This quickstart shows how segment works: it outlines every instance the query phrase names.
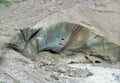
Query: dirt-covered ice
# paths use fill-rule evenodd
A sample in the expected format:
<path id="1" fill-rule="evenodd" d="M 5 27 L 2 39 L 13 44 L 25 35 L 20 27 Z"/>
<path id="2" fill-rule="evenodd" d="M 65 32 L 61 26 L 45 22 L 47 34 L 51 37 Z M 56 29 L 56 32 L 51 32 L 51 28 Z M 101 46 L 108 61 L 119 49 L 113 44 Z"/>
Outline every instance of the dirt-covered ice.
<path id="1" fill-rule="evenodd" d="M 113 65 L 106 67 L 108 66 L 95 66 L 95 64 L 81 63 L 66 64 L 58 65 L 41 65 L 37 62 L 34 62 L 18 53 L 12 50 L 6 49 L 4 49 L 4 43 L 8 43 L 11 38 L 14 34 L 16 34 L 18 29 L 29 28 L 33 26 L 41 20 L 51 14 L 60 9 L 70 8 L 71 7 L 79 3 L 80 4 L 84 4 L 88 6 L 90 8 L 96 8 L 100 10 L 105 8 L 107 6 L 104 4 L 109 4 L 113 3 L 119 0 L 26 0 L 20 3 L 16 3 L 11 6 L 8 8 L 2 9 L 2 11 L 0 13 L 0 61 L 0 83 L 120 83 L 120 65 L 118 64 Z M 116 5 L 115 8 L 117 8 Z M 109 10 L 108 14 L 110 12 Z M 116 13 L 119 14 L 119 13 L 120 12 Z"/>

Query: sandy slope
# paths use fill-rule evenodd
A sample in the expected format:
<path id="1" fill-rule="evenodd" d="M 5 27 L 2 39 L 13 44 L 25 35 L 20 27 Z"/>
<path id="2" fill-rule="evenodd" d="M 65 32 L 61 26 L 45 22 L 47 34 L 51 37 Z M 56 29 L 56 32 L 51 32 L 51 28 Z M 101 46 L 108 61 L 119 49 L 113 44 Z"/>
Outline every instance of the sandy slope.
<path id="1" fill-rule="evenodd" d="M 67 76 L 62 75 L 62 73 L 61 72 L 59 76 L 59 73 L 53 70 L 51 72 L 50 70 L 46 71 L 44 67 L 39 68 L 41 67 L 39 65 L 37 62 L 33 62 L 17 53 L 11 50 L 7 51 L 9 50 L 3 49 L 1 48 L 0 52 L 0 56 L 3 56 L 3 59 L 0 60 L 1 61 L 0 76 L 0 83 L 51 83 L 84 83 L 120 83 L 120 69 L 114 69 L 110 68 L 98 67 L 87 64 L 71 64 L 64 67 L 65 66 L 58 66 L 58 68 L 60 67 L 67 72 L 67 70 L 65 70 L 67 66 L 70 66 L 74 68 L 79 72 L 80 69 L 87 70 L 92 73 L 92 75 L 84 77 L 83 73 L 79 78 L 79 73 L 72 74 L 70 77 L 68 73 Z M 24 28 L 31 27 L 42 19 L 60 9 L 68 8 L 76 4 L 76 3 L 85 4 L 91 8 L 96 8 L 95 3 L 98 4 L 97 7 L 100 8 L 99 5 L 102 4 L 108 3 L 114 1 L 112 0 L 28 0 L 18 4 L 15 4 L 9 8 L 6 9 L 1 11 L 0 14 L 0 47 L 3 46 L 4 42 L 9 42 L 9 39 L 18 31 L 15 29 L 20 29 Z M 54 65 L 53 68 L 54 70 Z M 71 69 L 73 68 L 68 68 Z"/>

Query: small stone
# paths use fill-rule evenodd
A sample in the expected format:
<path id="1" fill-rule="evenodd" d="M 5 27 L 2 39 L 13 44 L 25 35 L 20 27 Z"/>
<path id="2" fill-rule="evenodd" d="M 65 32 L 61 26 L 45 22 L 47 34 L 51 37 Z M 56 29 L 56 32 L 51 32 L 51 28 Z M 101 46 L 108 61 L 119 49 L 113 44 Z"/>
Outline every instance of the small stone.
<path id="1" fill-rule="evenodd" d="M 60 80 L 59 79 L 56 75 L 52 74 L 51 76 L 50 74 L 51 78 L 52 78 L 56 80 Z"/>

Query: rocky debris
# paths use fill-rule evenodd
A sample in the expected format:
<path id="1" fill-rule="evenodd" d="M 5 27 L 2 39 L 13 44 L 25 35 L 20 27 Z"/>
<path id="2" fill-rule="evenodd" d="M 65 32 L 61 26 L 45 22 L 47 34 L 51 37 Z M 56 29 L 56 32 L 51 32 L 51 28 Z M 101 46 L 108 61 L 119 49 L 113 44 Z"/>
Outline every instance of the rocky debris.
<path id="1" fill-rule="evenodd" d="M 53 71 L 57 73 L 57 75 L 61 75 L 60 76 L 62 75 L 72 77 L 86 77 L 94 75 L 86 69 L 85 70 L 81 69 L 78 69 L 71 67 L 63 65 L 56 65 L 54 66 L 47 66 L 45 67 L 45 71 L 49 71 L 47 72 Z M 51 76 L 55 78 L 55 75 Z M 56 77 L 56 79 L 57 79 L 57 78 Z"/>
<path id="2" fill-rule="evenodd" d="M 99 79 L 103 82 L 101 83 L 109 82 L 107 83 L 112 83 L 111 80 L 116 82 L 119 83 L 119 74 L 116 73 L 119 72 L 120 72 L 120 70 L 118 69 L 107 68 L 95 66 L 90 65 L 83 63 L 74 63 L 67 65 L 69 64 L 61 65 L 55 65 L 49 64 L 45 65 L 41 65 L 37 62 L 34 62 L 27 58 L 14 51 L 10 50 L 5 53 L 2 63 L 0 66 L 0 75 L 1 77 L 0 82 L 10 83 L 17 82 L 26 83 L 24 82 L 35 83 L 69 83 L 83 83 L 83 82 L 87 83 L 91 83 L 93 81 L 94 81 L 93 83 L 96 83 L 97 79 Z M 115 75 L 112 75 L 112 73 L 115 73 Z"/>
<path id="3" fill-rule="evenodd" d="M 113 73 L 112 76 L 114 76 L 116 81 L 119 82 L 120 82 L 120 73 Z"/>

